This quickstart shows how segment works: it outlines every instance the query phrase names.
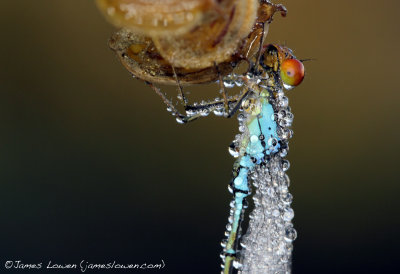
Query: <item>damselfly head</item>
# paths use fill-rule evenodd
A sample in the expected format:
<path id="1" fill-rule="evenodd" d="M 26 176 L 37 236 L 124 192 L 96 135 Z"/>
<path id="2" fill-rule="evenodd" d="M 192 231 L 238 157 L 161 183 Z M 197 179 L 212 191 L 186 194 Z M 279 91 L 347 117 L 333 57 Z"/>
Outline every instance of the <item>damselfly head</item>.
<path id="1" fill-rule="evenodd" d="M 286 89 L 290 89 L 298 85 L 303 81 L 305 73 L 304 66 L 302 62 L 295 57 L 291 49 L 285 46 L 270 44 L 265 46 L 263 57 L 261 58 L 260 63 L 261 67 L 267 71 L 271 70 L 278 73 L 282 79 L 282 83 Z"/>
<path id="2" fill-rule="evenodd" d="M 304 77 L 304 66 L 302 62 L 296 59 L 287 59 L 282 62 L 282 63 L 280 67 L 280 73 L 283 83 L 290 86 L 296 86 L 300 84 L 303 81 Z"/>

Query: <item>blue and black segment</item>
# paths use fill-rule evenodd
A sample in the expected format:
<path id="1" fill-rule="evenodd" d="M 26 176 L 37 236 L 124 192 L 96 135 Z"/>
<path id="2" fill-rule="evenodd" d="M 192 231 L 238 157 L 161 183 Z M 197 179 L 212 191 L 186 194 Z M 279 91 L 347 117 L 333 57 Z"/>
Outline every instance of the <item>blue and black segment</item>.
<path id="1" fill-rule="evenodd" d="M 236 254 L 238 247 L 238 234 L 240 226 L 245 199 L 250 194 L 249 181 L 248 183 L 249 173 L 258 165 L 263 166 L 270 160 L 271 156 L 279 151 L 281 145 L 277 133 L 277 123 L 274 116 L 274 109 L 266 98 L 261 100 L 262 104 L 260 114 L 248 121 L 249 138 L 244 155 L 237 159 L 233 173 L 233 178 L 230 185 L 234 195 L 235 206 L 234 209 L 232 226 L 229 234 L 228 239 L 224 253 L 226 260 L 230 261 Z"/>

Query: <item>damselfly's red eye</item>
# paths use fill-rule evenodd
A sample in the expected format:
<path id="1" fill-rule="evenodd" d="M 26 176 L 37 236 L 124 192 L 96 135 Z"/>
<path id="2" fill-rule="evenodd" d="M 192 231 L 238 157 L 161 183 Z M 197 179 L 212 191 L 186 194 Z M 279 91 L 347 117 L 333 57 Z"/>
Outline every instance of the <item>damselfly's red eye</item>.
<path id="1" fill-rule="evenodd" d="M 304 65 L 299 60 L 295 59 L 287 59 L 282 62 L 281 67 L 281 72 L 280 72 L 283 83 L 290 86 L 296 86 L 300 84 L 304 78 Z"/>

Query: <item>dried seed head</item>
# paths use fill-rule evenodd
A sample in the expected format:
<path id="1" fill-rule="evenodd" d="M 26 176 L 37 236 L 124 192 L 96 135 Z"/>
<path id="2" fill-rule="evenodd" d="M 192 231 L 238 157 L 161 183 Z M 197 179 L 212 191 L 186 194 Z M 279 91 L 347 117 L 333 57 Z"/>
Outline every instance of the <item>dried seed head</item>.
<path id="1" fill-rule="evenodd" d="M 179 35 L 187 32 L 197 25 L 201 24 L 205 17 L 208 11 L 215 9 L 216 4 L 214 0 L 154 0 L 150 1 L 146 0 L 97 0 L 97 4 L 109 21 L 118 27 L 124 27 L 136 32 L 150 36 L 169 35 Z"/>

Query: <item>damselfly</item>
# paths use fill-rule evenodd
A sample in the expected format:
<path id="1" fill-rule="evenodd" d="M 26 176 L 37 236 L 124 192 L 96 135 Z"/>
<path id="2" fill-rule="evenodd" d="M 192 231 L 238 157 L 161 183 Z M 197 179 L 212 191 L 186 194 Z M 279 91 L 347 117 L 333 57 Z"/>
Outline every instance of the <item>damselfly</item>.
<path id="1" fill-rule="evenodd" d="M 304 77 L 304 67 L 301 61 L 297 60 L 289 48 L 275 45 L 267 45 L 259 63 L 254 64 L 249 73 L 241 77 L 234 75 L 232 79 L 244 85 L 243 91 L 239 101 L 240 105 L 238 117 L 240 133 L 229 148 L 232 155 L 237 158 L 234 165 L 232 179 L 229 190 L 233 193 L 234 198 L 231 204 L 231 212 L 226 233 L 227 239 L 222 242 L 224 249 L 222 256 L 224 263 L 224 273 L 231 273 L 233 265 L 241 269 L 244 256 L 239 257 L 240 224 L 243 219 L 244 208 L 246 207 L 245 199 L 250 193 L 250 185 L 249 180 L 252 175 L 262 174 L 272 184 L 277 184 L 267 190 L 273 191 L 274 199 L 279 199 L 288 194 L 287 189 L 282 187 L 285 183 L 279 186 L 279 181 L 289 181 L 284 172 L 289 168 L 289 162 L 283 159 L 287 154 L 288 142 L 292 135 L 291 127 L 293 116 L 288 105 L 288 99 L 282 90 L 291 88 L 300 84 Z M 296 233 L 291 224 L 291 218 L 285 214 L 285 210 L 290 212 L 290 202 L 280 205 L 278 200 L 271 208 L 264 208 L 271 211 L 266 218 L 270 223 L 282 227 L 274 233 L 281 234 L 274 238 L 282 238 L 278 246 L 274 246 L 273 240 L 266 244 L 265 253 L 270 247 L 272 253 L 276 247 L 285 250 L 290 250 L 293 237 Z M 267 273 L 272 273 L 276 270 L 287 270 L 285 266 L 278 266 L 280 256 L 275 261 L 276 268 Z M 292 238 L 287 237 L 282 232 L 291 230 Z M 278 175 L 281 179 L 273 178 Z M 260 178 L 253 178 L 254 182 Z M 256 245 L 260 243 L 251 243 Z"/>
<path id="2" fill-rule="evenodd" d="M 288 181 L 284 171 L 288 168 L 288 162 L 283 159 L 288 149 L 288 140 L 292 135 L 290 128 L 293 117 L 283 90 L 299 85 L 304 78 L 304 68 L 302 62 L 297 60 L 289 48 L 265 43 L 265 37 L 275 12 L 279 11 L 282 15 L 286 15 L 286 9 L 281 5 L 275 5 L 265 0 L 191 0 L 184 4 L 179 1 L 171 0 L 164 11 L 162 1 L 158 0 L 152 2 L 140 0 L 98 0 L 99 5 L 113 23 L 124 28 L 113 35 L 110 41 L 110 47 L 114 50 L 124 66 L 136 77 L 147 82 L 164 101 L 179 123 L 189 122 L 212 113 L 229 118 L 238 112 L 239 128 L 241 134 L 237 135 L 229 150 L 236 159 L 230 189 L 234 196 L 231 206 L 231 212 L 223 246 L 223 273 L 231 273 L 235 269 L 245 269 L 242 264 L 245 259 L 240 253 L 241 224 L 246 203 L 245 199 L 250 193 L 250 177 L 263 174 L 272 181 L 275 175 Z M 223 98 L 208 102 L 189 104 L 184 92 L 183 85 L 213 82 L 219 81 L 219 87 Z M 184 108 L 184 115 L 154 83 L 175 84 L 179 87 L 179 98 Z M 283 231 L 291 230 L 291 237 L 284 238 L 287 244 L 278 248 L 289 249 L 295 233 L 289 218 L 288 223 L 283 225 Z M 239 94 L 228 96 L 225 88 L 237 85 L 241 90 Z M 244 73 L 239 74 L 234 71 L 240 62 L 246 62 L 248 66 Z M 276 175 L 272 166 L 276 166 L 284 173 Z M 283 211 L 289 206 L 279 206 Z M 158 4 L 158 12 L 154 10 Z"/>

